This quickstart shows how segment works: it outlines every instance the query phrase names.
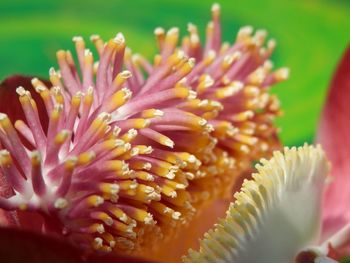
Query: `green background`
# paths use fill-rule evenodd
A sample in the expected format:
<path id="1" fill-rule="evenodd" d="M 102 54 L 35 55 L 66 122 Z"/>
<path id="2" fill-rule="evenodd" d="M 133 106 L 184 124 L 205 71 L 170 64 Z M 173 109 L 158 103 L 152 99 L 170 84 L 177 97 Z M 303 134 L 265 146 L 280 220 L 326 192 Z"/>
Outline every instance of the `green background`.
<path id="1" fill-rule="evenodd" d="M 210 7 L 213 1 L 203 0 L 137 1 L 99 0 L 95 1 L 71 1 L 67 0 L 53 1 L 1 1 L 0 2 L 0 80 L 10 74 L 19 73 L 47 77 L 49 66 L 56 66 L 55 53 L 57 49 L 73 49 L 72 36 L 81 35 L 87 38 L 94 33 L 98 33 L 105 39 L 112 37 L 121 30 L 126 37 L 128 45 L 136 52 L 144 53 L 149 58 L 156 52 L 153 34 L 153 29 L 158 26 L 168 27 L 179 26 L 183 33 L 188 22 L 193 22 L 201 28 L 203 33 L 210 14 Z M 257 28 L 266 28 L 278 44 L 273 60 L 276 67 L 287 66 L 291 68 L 291 76 L 288 81 L 275 87 L 272 91 L 279 95 L 285 115 L 277 121 L 282 130 L 281 135 L 284 142 L 289 145 L 301 144 L 305 141 L 312 141 L 328 84 L 336 64 L 350 39 L 350 1 L 287 1 L 269 0 L 265 1 L 255 0 L 226 0 L 218 1 L 222 7 L 223 38 L 232 42 L 239 27 L 250 24 Z"/>

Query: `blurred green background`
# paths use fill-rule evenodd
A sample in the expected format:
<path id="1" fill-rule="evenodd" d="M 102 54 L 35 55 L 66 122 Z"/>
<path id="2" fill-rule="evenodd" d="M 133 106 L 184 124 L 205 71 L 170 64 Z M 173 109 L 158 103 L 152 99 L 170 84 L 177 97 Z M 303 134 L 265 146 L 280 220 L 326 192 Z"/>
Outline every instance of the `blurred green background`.
<path id="1" fill-rule="evenodd" d="M 183 33 L 186 29 L 187 22 L 195 23 L 201 28 L 203 33 L 210 14 L 212 0 L 124 1 L 119 0 L 79 1 L 62 0 L 58 1 L 35 1 L 1 0 L 0 5 L 0 79 L 15 73 L 35 75 L 47 77 L 49 66 L 56 66 L 55 53 L 57 49 L 73 49 L 72 36 L 81 35 L 87 38 L 92 34 L 98 33 L 105 39 L 110 38 L 120 31 L 125 35 L 129 46 L 136 52 L 144 53 L 150 59 L 156 51 L 153 34 L 153 29 L 158 26 L 166 27 L 179 26 Z M 297 145 L 312 141 L 327 87 L 336 64 L 350 39 L 350 1 L 308 1 L 248 0 L 242 1 L 232 0 L 218 1 L 222 7 L 223 39 L 232 42 L 239 27 L 250 24 L 256 28 L 266 28 L 278 44 L 273 60 L 276 67 L 287 66 L 291 68 L 291 76 L 289 80 L 273 89 L 280 97 L 285 114 L 277 123 L 282 128 L 281 137 L 287 145 Z"/>

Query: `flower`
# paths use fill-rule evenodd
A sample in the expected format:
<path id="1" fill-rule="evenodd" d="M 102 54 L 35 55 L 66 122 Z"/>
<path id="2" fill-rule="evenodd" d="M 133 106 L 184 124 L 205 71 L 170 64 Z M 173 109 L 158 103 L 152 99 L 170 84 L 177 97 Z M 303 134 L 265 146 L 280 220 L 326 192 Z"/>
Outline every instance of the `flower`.
<path id="1" fill-rule="evenodd" d="M 212 21 L 208 24 L 205 46 L 200 43 L 196 26 L 189 24 L 189 35 L 183 38 L 182 45 L 178 47 L 179 31 L 176 27 L 166 31 L 158 27 L 155 32 L 160 52 L 155 57 L 153 64 L 126 47 L 124 36 L 120 33 L 105 43 L 97 34 L 91 37 L 99 56 L 99 61 L 94 62 L 92 51 L 86 48 L 82 37 L 73 37 L 78 59 L 76 64 L 71 53 L 63 50 L 57 52 L 59 70 L 50 69 L 50 84 L 34 77 L 31 82 L 45 107 L 41 107 L 33 92 L 21 86 L 16 89 L 25 118 L 12 123 L 8 114 L 0 113 L 0 142 L 4 149 L 0 152 L 1 174 L 6 194 L 0 198 L 0 208 L 17 213 L 20 226 L 34 216 L 38 219 L 38 231 L 63 236 L 83 248 L 107 252 L 114 251 L 162 259 L 162 248 L 175 240 L 175 236 L 182 230 L 193 226 L 194 218 L 214 201 L 229 197 L 234 184 L 249 168 L 251 163 L 262 156 L 267 156 L 279 145 L 273 120 L 280 113 L 278 99 L 268 93 L 270 86 L 288 77 L 288 70 L 283 68 L 273 72 L 269 58 L 275 46 L 275 42 L 270 40 L 264 48 L 266 32 L 259 29 L 254 35 L 251 27 L 241 28 L 234 44 L 221 43 L 219 15 L 219 5 L 214 4 L 212 8 Z M 9 220 L 16 221 L 16 215 L 5 213 Z"/>
<path id="2" fill-rule="evenodd" d="M 329 158 L 332 164 L 332 168 L 331 173 L 332 177 L 328 188 L 325 194 L 324 202 L 323 221 L 323 233 L 322 240 L 326 243 L 333 240 L 337 242 L 336 247 L 343 249 L 349 254 L 348 243 L 350 235 L 349 230 L 350 217 L 349 210 L 349 176 L 350 172 L 348 162 L 348 156 L 349 156 L 347 135 L 348 133 L 348 117 L 350 113 L 350 109 L 347 100 L 350 89 L 350 80 L 349 76 L 350 62 L 350 48 L 348 47 L 337 67 L 336 71 L 329 87 L 328 94 L 322 114 L 317 136 L 318 142 L 322 143 Z M 336 232 L 343 234 L 341 235 L 331 237 Z"/>
<path id="3" fill-rule="evenodd" d="M 231 203 L 225 219 L 220 220 L 213 230 L 209 230 L 204 236 L 198 252 L 190 250 L 188 256 L 184 258 L 184 262 L 256 262 L 289 262 L 294 259 L 299 263 L 322 262 L 339 262 L 332 259 L 339 259 L 341 255 L 348 255 L 349 251 L 350 231 L 348 209 L 349 193 L 347 176 L 348 172 L 347 158 L 349 149 L 346 147 L 347 119 L 349 108 L 346 98 L 350 88 L 349 73 L 350 47 L 340 63 L 332 81 L 324 110 L 321 119 L 317 140 L 324 145 L 326 152 L 332 163 L 332 177 L 327 184 L 326 176 L 329 169 L 325 155 L 320 147 L 307 146 L 290 149 L 286 148 L 283 156 L 280 152 L 276 152 L 271 160 L 261 160 L 262 165 L 256 165 L 258 173 L 253 174 L 253 180 L 245 180 L 240 192 L 235 193 L 235 202 Z"/>

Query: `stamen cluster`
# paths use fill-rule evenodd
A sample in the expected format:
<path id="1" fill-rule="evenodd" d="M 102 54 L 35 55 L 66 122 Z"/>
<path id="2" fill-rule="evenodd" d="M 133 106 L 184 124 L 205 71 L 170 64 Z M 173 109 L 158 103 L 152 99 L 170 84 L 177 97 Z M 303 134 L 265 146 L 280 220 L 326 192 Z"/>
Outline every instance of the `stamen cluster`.
<path id="1" fill-rule="evenodd" d="M 254 35 L 251 27 L 241 28 L 234 44 L 221 43 L 219 15 L 219 5 L 214 5 L 212 9 L 212 21 L 208 24 L 205 45 L 201 45 L 196 26 L 188 25 L 189 35 L 183 38 L 182 45 L 178 47 L 179 31 L 176 27 L 166 32 L 161 27 L 154 30 L 160 51 L 151 63 L 126 47 L 124 36 L 120 33 L 105 43 L 97 34 L 91 37 L 99 56 L 99 61 L 94 62 L 93 55 L 81 37 L 74 37 L 77 56 L 77 65 L 69 51 L 57 51 L 59 70 L 50 69 L 51 88 L 36 78 L 31 81 L 44 102 L 49 121 L 48 129 L 44 129 L 39 117 L 37 106 L 30 93 L 21 86 L 17 90 L 26 120 L 17 120 L 13 125 L 5 113 L 0 115 L 0 141 L 4 148 L 0 153 L 1 170 L 13 190 L 13 196 L 0 199 L 0 207 L 9 210 L 21 210 L 37 212 L 44 216 L 47 224 L 54 221 L 57 232 L 80 244 L 103 250 L 139 251 L 150 247 L 159 239 L 164 240 L 174 234 L 177 228 L 189 223 L 198 210 L 212 200 L 227 195 L 237 177 L 247 169 L 252 161 L 268 153 L 278 145 L 275 139 L 277 130 L 272 121 L 280 112 L 277 98 L 268 93 L 270 86 L 287 78 L 288 70 L 282 69 L 272 72 L 272 63 L 268 60 L 275 46 L 274 41 L 269 41 L 264 48 L 266 31 L 257 30 Z"/>

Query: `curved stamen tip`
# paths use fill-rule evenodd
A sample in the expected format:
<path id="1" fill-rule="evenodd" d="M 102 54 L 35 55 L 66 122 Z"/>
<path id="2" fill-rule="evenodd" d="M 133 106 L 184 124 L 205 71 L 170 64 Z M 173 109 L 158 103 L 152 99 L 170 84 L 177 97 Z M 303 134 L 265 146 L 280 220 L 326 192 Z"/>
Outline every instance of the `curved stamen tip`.
<path id="1" fill-rule="evenodd" d="M 21 96 L 23 96 L 27 95 L 27 92 L 23 86 L 20 86 L 16 88 L 16 93 Z"/>
<path id="2" fill-rule="evenodd" d="M 189 58 L 188 61 L 189 66 L 192 68 L 194 67 L 196 62 L 195 58 Z"/>
<path id="3" fill-rule="evenodd" d="M 177 27 L 172 27 L 167 33 L 167 35 L 178 35 L 179 33 L 179 28 Z"/>
<path id="4" fill-rule="evenodd" d="M 158 28 L 155 28 L 154 33 L 156 35 L 163 35 L 165 32 L 164 28 L 160 27 L 156 27 Z"/>
<path id="5" fill-rule="evenodd" d="M 31 155 L 31 159 L 33 164 L 38 164 L 40 163 L 42 158 L 41 157 L 41 153 L 38 151 L 34 151 L 29 155 Z"/>
<path id="6" fill-rule="evenodd" d="M 113 40 L 116 44 L 120 45 L 125 43 L 125 39 L 124 35 L 120 32 L 118 33 L 117 34 Z"/>
<path id="7" fill-rule="evenodd" d="M 194 98 L 195 100 L 197 96 L 197 92 L 196 92 L 192 90 L 189 91 L 188 99 L 193 100 Z"/>
<path id="8" fill-rule="evenodd" d="M 276 74 L 277 78 L 281 80 L 285 80 L 289 78 L 290 73 L 290 69 L 288 68 L 282 68 L 278 70 L 277 69 Z"/>
<path id="9" fill-rule="evenodd" d="M 7 114 L 3 113 L 0 112 L 0 121 L 3 120 L 7 119 L 8 118 Z"/>
<path id="10" fill-rule="evenodd" d="M 80 36 L 74 36 L 72 39 L 73 42 L 83 41 L 83 38 Z"/>
<path id="11" fill-rule="evenodd" d="M 94 34 L 90 36 L 90 41 L 94 42 L 100 39 L 100 36 L 98 34 Z"/>
<path id="12" fill-rule="evenodd" d="M 130 71 L 126 70 L 125 70 L 121 72 L 120 75 L 122 78 L 127 79 L 131 77 L 132 77 L 132 73 Z"/>
<path id="13" fill-rule="evenodd" d="M 132 97 L 132 91 L 128 88 L 122 88 L 122 90 L 124 93 L 124 97 L 122 97 L 126 100 Z"/>
<path id="14" fill-rule="evenodd" d="M 214 3 L 212 6 L 211 10 L 212 12 L 216 12 L 220 11 L 220 7 L 221 8 L 219 3 Z"/>

